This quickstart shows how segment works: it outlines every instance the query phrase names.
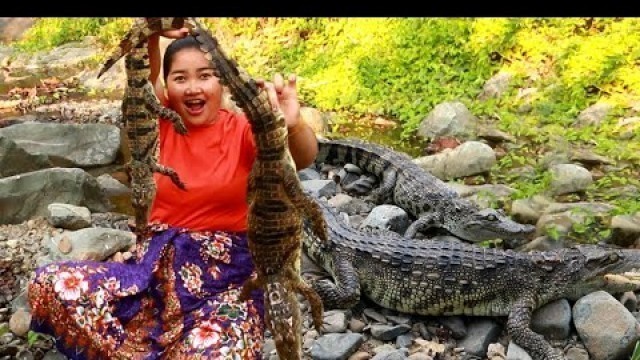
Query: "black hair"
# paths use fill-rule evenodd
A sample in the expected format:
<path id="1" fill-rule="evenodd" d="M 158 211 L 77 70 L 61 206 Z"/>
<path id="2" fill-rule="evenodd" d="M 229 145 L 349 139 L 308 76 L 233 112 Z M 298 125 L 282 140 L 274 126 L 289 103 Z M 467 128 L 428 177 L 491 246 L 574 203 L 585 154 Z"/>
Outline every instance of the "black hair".
<path id="1" fill-rule="evenodd" d="M 188 49 L 192 48 L 200 50 L 200 45 L 198 41 L 192 36 L 189 35 L 182 38 L 175 40 L 169 44 L 165 52 L 163 60 L 163 78 L 166 83 L 171 67 L 173 61 L 176 53 L 184 49 Z"/>

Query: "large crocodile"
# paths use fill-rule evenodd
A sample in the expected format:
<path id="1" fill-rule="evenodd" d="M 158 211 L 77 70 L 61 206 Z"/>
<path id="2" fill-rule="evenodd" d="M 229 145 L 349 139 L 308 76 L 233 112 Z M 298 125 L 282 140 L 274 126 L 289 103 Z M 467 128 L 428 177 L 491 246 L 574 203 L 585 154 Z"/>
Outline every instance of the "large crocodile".
<path id="1" fill-rule="evenodd" d="M 249 205 L 248 224 L 247 229 L 249 248 L 258 275 L 243 284 L 241 298 L 246 298 L 253 289 L 263 289 L 265 294 L 265 322 L 274 338 L 279 358 L 285 360 L 301 359 L 302 351 L 301 326 L 301 315 L 296 293 L 304 295 L 310 303 L 314 325 L 319 332 L 322 325 L 322 300 L 302 278 L 299 271 L 302 248 L 302 237 L 303 217 L 311 219 L 312 229 L 319 240 L 327 241 L 326 228 L 320 207 L 304 193 L 296 172 L 295 164 L 289 151 L 287 129 L 283 113 L 273 110 L 265 90 L 260 88 L 250 76 L 223 52 L 216 38 L 195 20 L 196 26 L 193 34 L 208 58 L 212 61 L 214 69 L 222 84 L 228 87 L 233 99 L 247 115 L 256 145 L 256 159 L 250 172 L 247 197 Z"/>
<path id="2" fill-rule="evenodd" d="M 546 303 L 562 298 L 573 300 L 599 289 L 614 293 L 640 289 L 640 274 L 631 272 L 640 266 L 640 251 L 607 248 L 595 245 L 582 245 L 555 251 L 522 253 L 509 250 L 490 249 L 467 243 L 432 240 L 405 239 L 400 234 L 380 229 L 357 230 L 349 225 L 323 200 L 315 200 L 322 206 L 330 240 L 328 244 L 315 238 L 312 232 L 305 231 L 304 249 L 311 259 L 330 273 L 335 283 L 327 279 L 315 280 L 312 285 L 322 298 L 326 308 L 351 308 L 363 295 L 383 307 L 406 313 L 424 315 L 449 315 L 508 316 L 507 329 L 513 341 L 528 352 L 534 360 L 557 360 L 562 358 L 541 335 L 532 331 L 530 327 L 532 312 Z"/>
<path id="3" fill-rule="evenodd" d="M 416 218 L 406 231 L 405 236 L 413 238 L 418 231 L 424 231 L 430 228 L 442 228 L 465 241 L 476 242 L 493 239 L 512 240 L 521 240 L 529 237 L 535 230 L 534 225 L 522 224 L 514 221 L 500 210 L 480 207 L 474 203 L 462 198 L 442 181 L 419 167 L 407 154 L 395 151 L 385 146 L 354 139 L 331 140 L 319 139 L 319 152 L 316 158 L 316 163 L 342 164 L 351 163 L 381 178 L 380 186 L 369 195 L 369 199 L 377 203 L 394 203 L 404 209 Z"/>

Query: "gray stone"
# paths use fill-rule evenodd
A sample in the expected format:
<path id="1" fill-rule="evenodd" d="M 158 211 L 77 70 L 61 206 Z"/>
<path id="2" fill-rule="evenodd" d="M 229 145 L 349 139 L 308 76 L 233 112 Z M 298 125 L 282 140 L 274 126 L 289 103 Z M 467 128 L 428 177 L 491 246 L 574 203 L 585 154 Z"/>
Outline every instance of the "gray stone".
<path id="1" fill-rule="evenodd" d="M 31 154 L 38 155 L 48 155 L 50 160 L 57 166 L 74 167 L 86 167 L 111 164 L 115 160 L 120 147 L 120 129 L 114 125 L 102 124 L 63 124 L 30 122 L 15 125 L 0 129 L 0 135 L 10 139 Z"/>
<path id="2" fill-rule="evenodd" d="M 534 311 L 531 323 L 531 329 L 536 332 L 544 336 L 548 339 L 562 340 L 568 338 L 571 327 L 571 308 L 568 301 L 565 299 L 561 299 L 547 304 L 540 308 Z"/>
<path id="3" fill-rule="evenodd" d="M 88 207 L 91 211 L 104 212 L 109 210 L 110 206 L 95 178 L 81 169 L 75 168 L 51 168 L 0 179 L 0 204 L 2 204 L 2 211 L 0 211 L 0 224 L 14 224 L 22 222 L 36 216 L 46 217 L 49 213 L 47 208 L 50 203 L 63 203 Z"/>
<path id="4" fill-rule="evenodd" d="M 427 138 L 433 138 L 443 136 L 467 136 L 477 121 L 477 119 L 462 102 L 445 102 L 435 106 L 429 115 L 421 123 L 417 131 L 418 135 Z"/>
<path id="5" fill-rule="evenodd" d="M 634 316 L 618 301 L 610 294 L 601 290 L 587 295 L 581 298 L 574 304 L 573 311 L 574 324 L 579 335 L 589 353 L 594 360 L 605 360 L 622 358 L 631 354 L 636 343 L 640 338 L 638 323 Z"/>
<path id="6" fill-rule="evenodd" d="M 345 360 L 358 349 L 359 346 L 363 343 L 364 337 L 360 334 L 351 333 L 343 334 L 333 333 L 335 334 L 326 334 L 317 339 L 311 349 L 311 356 L 313 360 Z"/>
<path id="7" fill-rule="evenodd" d="M 36 155 L 29 153 L 19 146 L 13 141 L 3 136 L 0 136 L 0 178 L 52 167 L 53 166 L 46 155 L 42 154 Z"/>

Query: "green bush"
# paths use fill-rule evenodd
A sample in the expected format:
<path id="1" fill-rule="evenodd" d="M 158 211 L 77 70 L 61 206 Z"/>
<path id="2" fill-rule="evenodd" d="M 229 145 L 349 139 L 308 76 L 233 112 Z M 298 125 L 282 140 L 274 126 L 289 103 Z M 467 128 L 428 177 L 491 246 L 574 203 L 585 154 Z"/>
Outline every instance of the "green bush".
<path id="1" fill-rule="evenodd" d="M 97 35 L 102 27 L 107 24 L 110 20 L 106 18 L 97 17 L 93 18 L 62 18 L 48 17 L 37 20 L 34 25 L 26 31 L 21 41 L 15 43 L 15 48 L 21 51 L 32 52 L 43 50 L 47 50 L 66 43 L 80 40 L 84 37 L 90 35 Z"/>

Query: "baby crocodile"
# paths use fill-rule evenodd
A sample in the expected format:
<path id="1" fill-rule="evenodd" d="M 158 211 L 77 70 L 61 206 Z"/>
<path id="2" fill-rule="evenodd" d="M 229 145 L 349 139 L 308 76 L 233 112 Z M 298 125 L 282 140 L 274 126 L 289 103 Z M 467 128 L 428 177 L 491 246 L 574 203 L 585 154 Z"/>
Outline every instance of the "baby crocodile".
<path id="1" fill-rule="evenodd" d="M 152 173 L 157 172 L 170 177 L 175 185 L 184 190 L 185 185 L 174 170 L 157 163 L 158 133 L 158 118 L 167 119 L 172 122 L 177 132 L 181 134 L 186 134 L 187 130 L 180 116 L 174 111 L 162 106 L 155 94 L 153 85 L 148 79 L 151 71 L 147 46 L 149 36 L 154 33 L 170 29 L 179 28 L 186 25 L 185 18 L 141 18 L 135 20 L 133 26 L 125 36 L 111 56 L 108 57 L 98 75 L 99 78 L 104 73 L 124 55 L 127 80 L 121 107 L 122 111 L 122 120 L 126 132 L 131 154 L 131 158 L 125 166 L 131 183 L 132 197 L 132 205 L 135 217 L 135 230 L 140 242 L 147 237 L 148 211 L 156 192 L 156 187 Z"/>
<path id="2" fill-rule="evenodd" d="M 203 50 L 212 61 L 219 80 L 229 88 L 233 99 L 243 110 L 250 122 L 257 151 L 256 159 L 249 175 L 248 194 L 249 209 L 248 220 L 248 233 L 249 247 L 257 273 L 257 278 L 249 280 L 243 285 L 241 298 L 246 298 L 252 290 L 259 288 L 265 292 L 265 321 L 274 338 L 279 357 L 283 360 L 301 359 L 302 350 L 301 331 L 301 315 L 296 293 L 304 295 L 310 303 L 314 325 L 319 332 L 322 325 L 322 301 L 309 285 L 304 282 L 299 271 L 302 247 L 302 231 L 303 217 L 310 218 L 315 236 L 320 241 L 326 241 L 327 235 L 323 216 L 319 206 L 303 192 L 288 146 L 287 128 L 282 112 L 273 110 L 267 95 L 246 72 L 224 53 L 216 39 L 196 22 L 195 36 Z"/>

